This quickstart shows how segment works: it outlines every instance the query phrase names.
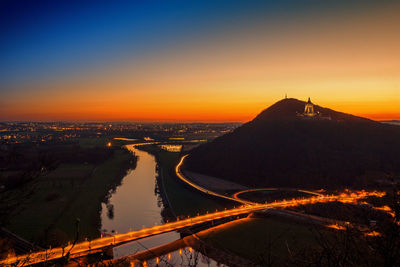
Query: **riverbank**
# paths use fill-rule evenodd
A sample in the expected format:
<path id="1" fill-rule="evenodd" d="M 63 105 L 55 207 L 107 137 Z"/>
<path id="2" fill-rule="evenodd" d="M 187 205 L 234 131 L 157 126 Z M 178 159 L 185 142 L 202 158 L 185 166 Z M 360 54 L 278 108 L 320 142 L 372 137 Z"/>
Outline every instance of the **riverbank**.
<path id="1" fill-rule="evenodd" d="M 200 192 L 181 182 L 175 174 L 175 168 L 182 154 L 178 152 L 170 152 L 162 149 L 155 145 L 149 145 L 147 146 L 140 146 L 138 149 L 145 151 L 155 156 L 158 166 L 158 170 L 162 179 L 162 185 L 164 190 L 160 190 L 160 193 L 166 195 L 162 199 L 168 199 L 169 206 L 172 210 L 172 214 L 183 217 L 197 215 L 197 213 L 204 213 L 218 210 L 222 210 L 228 207 L 232 207 L 234 203 L 219 199 L 213 198 Z"/>
<path id="2" fill-rule="evenodd" d="M 238 262 L 233 255 L 238 255 L 240 259 L 247 260 L 255 264 L 265 265 L 271 261 L 284 263 L 288 261 L 288 246 L 294 253 L 296 248 L 306 246 L 313 244 L 313 233 L 310 229 L 315 227 L 279 216 L 270 216 L 267 218 L 249 218 L 241 219 L 202 231 L 197 234 L 202 243 L 206 244 L 210 249 L 215 248 L 216 251 L 224 252 L 225 257 L 232 258 L 230 262 Z M 138 149 L 143 150 L 154 155 L 158 165 L 159 176 L 157 181 L 159 184 L 159 192 L 167 209 L 172 209 L 172 212 L 163 212 L 163 216 L 175 213 L 180 216 L 194 215 L 217 209 L 224 209 L 226 201 L 203 193 L 191 187 L 186 183 L 182 182 L 175 174 L 175 168 L 181 157 L 181 153 L 164 151 L 155 145 L 137 147 Z M 219 190 L 223 190 L 220 183 L 217 185 Z M 204 183 L 209 183 L 211 179 L 207 179 Z M 196 177 L 201 179 L 201 176 Z M 197 248 L 192 244 L 195 249 Z"/>
<path id="3" fill-rule="evenodd" d="M 121 180 L 130 168 L 135 167 L 136 159 L 132 153 L 120 146 L 106 147 L 107 139 L 80 140 L 81 147 L 97 147 L 101 149 L 107 149 L 111 151 L 110 156 L 104 161 L 98 164 L 80 163 L 62 163 L 54 170 L 47 172 L 20 188 L 2 195 L 2 201 L 9 201 L 10 205 L 15 205 L 16 209 L 12 213 L 7 228 L 14 233 L 28 240 L 46 247 L 50 245 L 59 246 L 75 240 L 79 228 L 79 239 L 100 237 L 100 219 L 101 203 L 107 200 L 109 192 L 120 184 Z"/>
<path id="4" fill-rule="evenodd" d="M 315 246 L 315 235 L 316 225 L 306 223 L 291 219 L 275 214 L 273 216 L 269 213 L 259 217 L 248 216 L 248 218 L 240 219 L 204 230 L 197 234 L 200 240 L 210 247 L 223 252 L 227 255 L 237 255 L 241 259 L 245 259 L 251 261 L 253 266 L 261 266 L 275 264 L 281 265 L 288 262 L 293 259 L 293 253 L 301 253 L 300 248 L 307 246 Z M 190 181 L 184 183 L 189 186 L 193 186 L 193 189 L 200 187 L 198 192 L 203 191 L 211 195 L 215 195 L 224 194 L 220 197 L 226 198 L 227 193 L 241 189 L 240 185 L 232 183 L 225 183 L 216 177 L 205 176 L 190 172 Z M 189 180 L 187 171 L 182 171 L 181 175 L 187 176 L 184 178 Z"/>

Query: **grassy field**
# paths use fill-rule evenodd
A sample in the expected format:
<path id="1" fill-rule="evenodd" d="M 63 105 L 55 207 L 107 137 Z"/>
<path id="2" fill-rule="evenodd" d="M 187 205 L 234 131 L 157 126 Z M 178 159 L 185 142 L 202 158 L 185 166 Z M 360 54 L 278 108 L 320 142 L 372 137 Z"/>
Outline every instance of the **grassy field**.
<path id="1" fill-rule="evenodd" d="M 124 176 L 124 172 L 130 159 L 130 155 L 122 151 L 118 150 L 111 159 L 102 164 L 96 168 L 94 170 L 91 176 L 82 186 L 80 192 L 76 197 L 69 208 L 65 212 L 63 217 L 57 222 L 56 227 L 62 229 L 71 229 L 69 226 L 74 224 L 76 218 L 80 218 L 81 222 L 80 229 L 83 234 L 88 237 L 95 237 L 99 235 L 100 220 L 99 215 L 101 207 L 100 204 L 109 191 L 114 185 L 118 178 Z M 73 233 L 69 231 L 69 235 Z"/>
<path id="2" fill-rule="evenodd" d="M 80 182 L 90 175 L 94 168 L 92 165 L 60 165 L 57 169 L 46 175 L 40 177 L 24 187 L 32 187 L 33 193 L 29 198 L 25 199 L 11 218 L 9 229 L 29 240 L 37 240 L 44 237 L 43 235 L 45 230 L 50 229 L 57 219 L 61 217 L 73 198 L 74 194 L 80 191 Z"/>
<path id="3" fill-rule="evenodd" d="M 220 249 L 240 256 L 262 266 L 267 265 L 269 261 L 279 265 L 289 258 L 290 253 L 294 254 L 298 253 L 301 249 L 315 244 L 314 234 L 312 230 L 312 226 L 298 223 L 294 221 L 282 218 L 247 218 L 229 223 L 201 233 L 199 237 L 208 244 Z"/>
<path id="4" fill-rule="evenodd" d="M 2 200 L 18 203 L 11 217 L 8 228 L 17 234 L 29 240 L 43 244 L 60 244 L 74 239 L 76 232 L 76 219 L 80 219 L 79 225 L 81 237 L 95 238 L 99 236 L 101 203 L 105 198 L 110 190 L 118 183 L 130 165 L 132 158 L 131 153 L 119 148 L 115 148 L 113 155 L 102 163 L 97 165 L 85 164 L 61 164 L 54 170 L 41 176 L 16 191 L 8 192 L 9 199 L 4 195 Z M 104 146 L 106 139 L 96 138 L 93 142 L 89 140 L 82 140 L 82 146 Z"/>
<path id="5" fill-rule="evenodd" d="M 139 147 L 139 149 L 146 151 L 155 155 L 156 158 L 159 165 L 165 192 L 167 196 L 174 213 L 178 216 L 196 215 L 198 213 L 204 213 L 208 211 L 222 210 L 226 207 L 232 206 L 234 203 L 227 203 L 226 201 L 213 198 L 198 191 L 181 182 L 175 175 L 175 168 L 180 158 L 180 153 L 174 152 L 170 152 L 160 149 L 158 146 L 151 145 Z"/>
<path id="6" fill-rule="evenodd" d="M 79 145 L 82 147 L 86 148 L 101 147 L 105 147 L 107 143 L 109 140 L 109 138 L 105 137 L 99 137 L 97 138 L 78 138 Z"/>
<path id="7" fill-rule="evenodd" d="M 315 244 L 314 233 L 315 227 L 284 218 L 273 217 L 267 218 L 247 218 L 232 222 L 227 225 L 217 227 L 210 231 L 206 231 L 199 237 L 208 244 L 212 246 L 247 259 L 259 264 L 264 265 L 270 261 L 278 265 L 287 259 L 289 255 L 289 250 L 293 253 L 297 253 L 300 247 L 301 249 Z M 146 146 L 140 148 L 155 155 L 160 166 L 166 194 L 176 215 L 194 215 L 208 211 L 220 210 L 233 205 L 210 197 L 189 187 L 181 182 L 175 175 L 174 169 L 180 157 L 180 153 L 168 152 L 160 149 L 156 146 Z"/>

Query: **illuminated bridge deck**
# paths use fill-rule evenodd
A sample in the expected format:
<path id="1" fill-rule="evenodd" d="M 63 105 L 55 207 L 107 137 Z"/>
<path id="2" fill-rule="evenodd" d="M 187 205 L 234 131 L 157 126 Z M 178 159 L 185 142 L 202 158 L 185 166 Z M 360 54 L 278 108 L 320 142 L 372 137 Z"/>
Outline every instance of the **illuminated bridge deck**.
<path id="1" fill-rule="evenodd" d="M 261 204 L 246 205 L 236 208 L 202 215 L 182 220 L 171 222 L 165 224 L 119 234 L 112 236 L 105 237 L 79 243 L 72 247 L 72 245 L 63 248 L 54 248 L 50 250 L 42 251 L 20 256 L 7 258 L 0 262 L 0 265 L 9 265 L 14 264 L 18 266 L 38 263 L 63 257 L 66 252 L 70 251 L 71 256 L 75 257 L 95 252 L 107 247 L 113 246 L 146 237 L 176 230 L 223 218 L 245 214 L 265 209 L 290 207 L 300 205 L 327 202 L 338 201 L 346 203 L 353 203 L 360 199 L 370 196 L 376 196 L 381 197 L 385 193 L 377 192 L 373 192 L 359 191 L 351 193 L 345 193 L 338 195 L 324 195 L 301 199 L 297 199 Z"/>

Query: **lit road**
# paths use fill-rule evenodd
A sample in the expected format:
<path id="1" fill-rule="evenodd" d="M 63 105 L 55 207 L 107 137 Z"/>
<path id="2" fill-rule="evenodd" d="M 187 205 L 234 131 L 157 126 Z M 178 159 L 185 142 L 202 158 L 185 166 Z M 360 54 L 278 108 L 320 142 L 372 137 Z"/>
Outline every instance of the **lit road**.
<path id="1" fill-rule="evenodd" d="M 0 265 L 9 265 L 14 264 L 18 266 L 34 264 L 63 257 L 69 250 L 71 257 L 76 257 L 100 251 L 105 248 L 151 236 L 181 229 L 223 218 L 232 217 L 257 211 L 266 209 L 291 207 L 299 205 L 338 201 L 345 203 L 355 203 L 360 199 L 370 196 L 382 197 L 385 193 L 374 191 L 370 192 L 364 191 L 356 191 L 352 192 L 348 191 L 339 195 L 324 195 L 309 191 L 302 191 L 313 195 L 312 197 L 272 202 L 271 203 L 259 204 L 240 199 L 236 195 L 232 197 L 227 196 L 213 192 L 193 183 L 185 177 L 180 168 L 187 155 L 184 155 L 181 159 L 175 170 L 178 177 L 183 181 L 193 187 L 207 194 L 235 201 L 243 204 L 240 207 L 227 210 L 209 213 L 186 219 L 142 229 L 100 238 L 90 241 L 86 241 L 79 243 L 74 246 L 70 245 L 64 248 L 56 248 L 15 257 L 10 257 L 0 262 Z M 264 189 L 249 189 L 236 194 L 258 190 L 266 190 Z M 138 146 L 143 144 L 134 144 Z"/>
<path id="2" fill-rule="evenodd" d="M 175 169 L 176 174 L 179 179 L 196 189 L 206 194 L 226 199 L 241 203 L 242 204 L 257 204 L 254 202 L 250 201 L 239 198 L 238 195 L 249 192 L 261 191 L 270 190 L 282 190 L 279 188 L 265 188 L 249 189 L 241 191 L 236 193 L 231 197 L 214 192 L 209 190 L 194 183 L 187 178 L 186 178 L 185 174 L 181 171 L 181 168 L 183 164 L 183 162 L 188 155 L 189 154 L 185 154 L 180 160 Z M 322 194 L 316 192 L 300 189 L 292 189 L 290 190 L 306 193 L 312 195 L 321 196 Z"/>
<path id="3" fill-rule="evenodd" d="M 182 172 L 181 169 L 181 167 L 185 158 L 189 155 L 187 154 L 182 157 L 176 167 L 175 170 L 177 177 L 187 184 L 200 191 L 209 195 L 210 195 L 226 199 L 241 203 L 242 204 L 253 204 L 253 202 L 250 202 L 245 200 L 237 199 L 227 196 L 211 191 L 192 182 L 188 179 L 185 176 Z"/>
<path id="4" fill-rule="evenodd" d="M 243 199 L 239 198 L 239 195 L 246 193 L 252 192 L 263 191 L 275 191 L 282 190 L 282 188 L 258 188 L 256 189 L 249 189 L 238 192 L 236 192 L 233 196 L 234 199 L 241 201 L 243 201 Z M 295 191 L 305 193 L 312 195 L 321 196 L 322 194 L 315 192 L 306 190 L 296 189 L 290 189 L 290 191 Z"/>
<path id="5" fill-rule="evenodd" d="M 8 265 L 15 264 L 18 266 L 38 263 L 63 257 L 67 251 L 70 251 L 72 257 L 83 255 L 108 247 L 150 236 L 168 232 L 219 219 L 249 213 L 260 210 L 274 208 L 280 208 L 291 207 L 299 205 L 311 204 L 325 202 L 339 201 L 345 203 L 354 203 L 358 200 L 370 196 L 382 197 L 385 193 L 375 191 L 371 192 L 363 191 L 356 191 L 343 193 L 339 195 L 324 195 L 314 196 L 307 198 L 287 200 L 280 201 L 263 204 L 248 204 L 235 208 L 197 216 L 177 221 L 142 229 L 96 239 L 95 240 L 82 242 L 77 244 L 71 249 L 71 245 L 64 248 L 54 248 L 50 250 L 42 251 L 16 257 L 10 257 L 0 262 L 0 265 Z"/>

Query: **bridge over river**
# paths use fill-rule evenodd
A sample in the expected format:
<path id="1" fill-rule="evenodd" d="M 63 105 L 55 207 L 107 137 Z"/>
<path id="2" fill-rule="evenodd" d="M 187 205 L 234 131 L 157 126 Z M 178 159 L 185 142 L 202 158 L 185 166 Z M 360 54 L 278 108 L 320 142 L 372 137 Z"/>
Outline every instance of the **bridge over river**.
<path id="1" fill-rule="evenodd" d="M 286 200 L 262 204 L 246 204 L 236 208 L 204 214 L 189 218 L 147 228 L 142 229 L 100 238 L 94 240 L 81 242 L 74 245 L 70 245 L 64 248 L 55 248 L 20 256 L 10 257 L 0 262 L 0 265 L 9 265 L 13 264 L 19 266 L 33 264 L 61 258 L 69 252 L 72 258 L 98 252 L 111 247 L 139 239 L 168 232 L 178 230 L 211 221 L 236 216 L 266 209 L 291 207 L 299 205 L 338 201 L 346 203 L 353 203 L 360 199 L 370 196 L 376 196 L 380 197 L 384 194 L 380 192 L 376 192 L 356 191 L 358 192 L 344 193 L 337 195 L 322 195 L 299 199 Z"/>

